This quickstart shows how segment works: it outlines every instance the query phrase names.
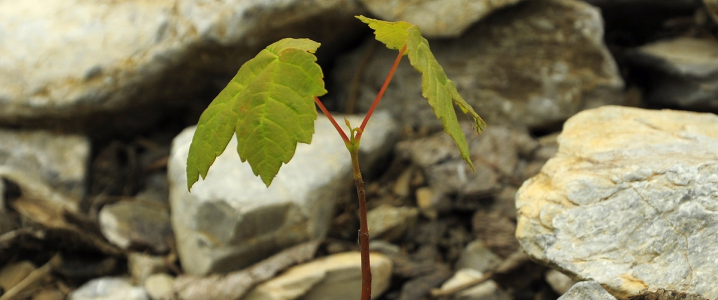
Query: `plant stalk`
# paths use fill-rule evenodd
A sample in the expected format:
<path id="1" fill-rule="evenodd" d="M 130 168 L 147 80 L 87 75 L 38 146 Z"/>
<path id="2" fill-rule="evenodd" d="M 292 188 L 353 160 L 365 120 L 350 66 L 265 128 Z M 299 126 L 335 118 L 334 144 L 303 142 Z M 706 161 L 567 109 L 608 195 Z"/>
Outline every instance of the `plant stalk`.
<path id="1" fill-rule="evenodd" d="M 358 159 L 358 146 L 350 150 L 352 163 L 354 180 L 357 192 L 359 204 L 360 229 L 358 234 L 361 252 L 362 289 L 361 294 L 361 300 L 371 300 L 371 283 L 372 279 L 370 262 L 369 247 L 369 235 L 367 221 L 367 213 L 366 198 L 363 179 L 360 171 Z"/>

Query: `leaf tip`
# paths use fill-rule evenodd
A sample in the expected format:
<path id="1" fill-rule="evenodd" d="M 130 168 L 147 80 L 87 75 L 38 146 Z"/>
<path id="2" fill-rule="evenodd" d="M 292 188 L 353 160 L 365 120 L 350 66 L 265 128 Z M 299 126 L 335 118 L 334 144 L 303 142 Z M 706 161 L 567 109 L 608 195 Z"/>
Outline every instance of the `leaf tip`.
<path id="1" fill-rule="evenodd" d="M 262 180 L 268 189 L 271 184 L 274 178 L 275 177 L 267 176 L 260 176 Z"/>

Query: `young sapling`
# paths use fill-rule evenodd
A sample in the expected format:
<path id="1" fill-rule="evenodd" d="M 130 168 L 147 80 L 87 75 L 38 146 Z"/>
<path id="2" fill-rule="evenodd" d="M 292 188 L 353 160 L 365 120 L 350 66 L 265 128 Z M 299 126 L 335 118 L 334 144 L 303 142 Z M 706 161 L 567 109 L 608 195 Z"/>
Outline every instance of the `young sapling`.
<path id="1" fill-rule="evenodd" d="M 237 136 L 237 151 L 242 162 L 248 161 L 254 173 L 269 186 L 283 164 L 288 163 L 295 153 L 297 143 L 310 143 L 314 132 L 314 122 L 317 117 L 315 103 L 331 122 L 343 140 L 351 156 L 353 175 L 358 195 L 360 224 L 359 237 L 361 252 L 362 286 L 361 300 L 371 300 L 371 275 L 369 255 L 366 200 L 363 181 L 358 162 L 358 149 L 366 125 L 383 95 L 402 57 L 407 55 L 412 66 L 422 74 L 422 93 L 443 125 L 445 132 L 451 136 L 459 149 L 463 159 L 474 169 L 464 135 L 459 125 L 453 103 L 472 118 L 476 132 L 480 134 L 486 125 L 469 104 L 463 99 L 430 50 L 428 41 L 422 37 L 418 27 L 406 22 L 389 22 L 356 16 L 373 29 L 377 40 L 399 52 L 384 83 L 360 126 L 354 128 L 345 120 L 349 130 L 347 135 L 317 97 L 327 93 L 324 87 L 323 74 L 314 54 L 320 44 L 311 40 L 286 38 L 269 45 L 254 58 L 242 65 L 238 72 L 201 115 L 191 144 L 187 161 L 187 186 L 189 190 L 200 177 L 205 178 L 210 167 L 218 156 L 224 151 L 233 135 Z"/>

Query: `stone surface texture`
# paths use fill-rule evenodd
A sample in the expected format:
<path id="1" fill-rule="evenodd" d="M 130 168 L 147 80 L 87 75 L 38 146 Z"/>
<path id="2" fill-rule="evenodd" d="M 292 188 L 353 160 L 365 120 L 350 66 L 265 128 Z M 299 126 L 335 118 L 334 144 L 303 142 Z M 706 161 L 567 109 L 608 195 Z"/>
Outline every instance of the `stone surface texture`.
<path id="1" fill-rule="evenodd" d="M 294 299 L 313 300 L 359 299 L 361 291 L 361 261 L 359 252 L 346 252 L 325 257 L 292 268 L 272 279 L 259 285 L 242 299 L 247 300 L 290 300 Z M 393 264 L 389 258 L 379 253 L 371 253 L 370 257 L 372 272 L 372 294 L 373 298 L 379 297 L 390 285 Z"/>
<path id="2" fill-rule="evenodd" d="M 565 294 L 558 298 L 560 300 L 616 300 L 616 298 L 605 290 L 600 284 L 594 281 L 582 281 L 572 286 Z"/>
<path id="3" fill-rule="evenodd" d="M 149 300 L 149 298 L 143 287 L 137 286 L 133 286 L 128 279 L 120 277 L 103 277 L 91 280 L 69 294 L 67 298 L 69 300 Z"/>
<path id="4" fill-rule="evenodd" d="M 404 236 L 408 228 L 413 227 L 417 220 L 419 209 L 412 207 L 396 207 L 386 204 L 385 204 L 370 210 L 367 214 L 367 221 L 369 232 L 371 232 L 370 239 L 380 239 L 390 241 L 394 241 Z"/>
<path id="5" fill-rule="evenodd" d="M 491 125 L 527 126 L 533 128 L 555 126 L 580 110 L 608 104 L 619 104 L 623 102 L 622 90 L 623 84 L 615 62 L 603 42 L 603 23 L 598 9 L 586 3 L 572 0 L 541 0 L 522 2 L 497 12 L 483 19 L 458 39 L 430 41 L 432 52 L 468 103 Z M 379 107 L 389 109 L 403 125 L 440 127 L 440 123 L 421 95 L 421 75 L 407 62 L 401 62 Z M 388 71 L 398 53 L 379 44 L 366 65 L 360 63 L 368 49 L 362 47 L 338 63 L 334 76 L 336 82 L 350 82 L 359 68 L 364 67 L 357 95 L 357 110 L 367 111 L 381 87 Z M 337 89 L 337 99 L 349 99 L 350 88 Z M 459 111 L 459 120 L 464 119 Z"/>
<path id="6" fill-rule="evenodd" d="M 0 108 L 0 123 L 11 123 L 48 118 L 56 118 L 74 121 L 101 112 L 117 110 L 155 101 L 184 99 L 211 83 L 214 78 L 234 75 L 241 64 L 267 45 L 285 37 L 308 37 L 324 43 L 328 52 L 356 36 L 352 33 L 362 26 L 353 16 L 364 11 L 354 0 L 303 1 L 299 0 L 239 0 L 217 1 L 189 0 L 133 1 L 75 1 L 49 0 L 41 3 L 4 1 L 0 2 Z"/>
<path id="7" fill-rule="evenodd" d="M 503 7 L 517 3 L 522 0 L 397 0 L 389 1 L 383 0 L 360 0 L 363 5 L 373 14 L 384 20 L 393 21 L 406 21 L 419 27 L 423 35 L 427 37 L 458 37 L 469 27 L 476 22 L 494 11 Z"/>
<path id="8" fill-rule="evenodd" d="M 117 203 L 104 206 L 98 216 L 99 226 L 101 231 L 107 240 L 123 249 L 128 249 L 131 247 L 143 249 L 148 249 L 155 253 L 167 253 L 170 249 L 169 243 L 173 240 L 169 211 L 166 206 L 154 203 L 143 201 L 122 201 Z"/>
<path id="9" fill-rule="evenodd" d="M 236 138 L 232 140 L 223 154 L 219 156 L 209 171 L 207 178 L 196 183 L 189 194 L 187 190 L 185 169 L 188 151 L 195 127 L 188 128 L 175 138 L 168 166 L 172 222 L 182 266 L 187 273 L 201 275 L 214 272 L 227 272 L 248 266 L 285 248 L 302 242 L 324 237 L 327 232 L 335 201 L 338 196 L 347 192 L 353 184 L 351 177 L 351 161 L 345 145 L 327 118 L 320 114 L 315 124 L 315 133 L 311 144 L 299 144 L 292 160 L 282 167 L 269 189 L 253 174 L 249 165 L 241 162 L 236 153 Z M 393 147 L 398 133 L 397 126 L 389 114 L 385 112 L 376 112 L 368 124 L 361 141 L 360 160 L 363 172 L 371 172 L 370 166 Z M 360 116 L 347 116 L 352 125 L 360 125 Z M 343 116 L 334 116 L 340 121 Z"/>
<path id="10" fill-rule="evenodd" d="M 516 236 L 525 251 L 534 258 L 578 280 L 594 279 L 619 299 L 637 294 L 642 290 L 664 289 L 700 295 L 709 299 L 718 298 L 717 275 L 718 263 L 714 258 L 718 255 L 715 237 L 718 233 L 718 115 L 666 110 L 658 111 L 608 106 L 579 113 L 567 121 L 558 139 L 559 149 L 555 157 L 549 160 L 538 175 L 524 182 L 516 197 L 518 220 Z"/>
<path id="11" fill-rule="evenodd" d="M 417 201 L 424 214 L 434 215 L 452 208 L 470 211 L 478 209 L 481 204 L 478 200 L 500 192 L 502 185 L 502 178 L 513 178 L 522 172 L 523 160 L 528 159 L 539 146 L 538 142 L 525 132 L 499 125 L 489 127 L 479 136 L 473 131 L 470 124 L 462 122 L 461 125 L 468 143 L 474 170 L 462 159 L 454 141 L 443 131 L 421 138 L 399 142 L 395 150 L 398 155 L 409 160 L 423 171 L 431 189 L 417 190 Z M 446 204 L 448 198 L 457 198 L 450 204 Z"/>
<path id="12" fill-rule="evenodd" d="M 649 103 L 662 106 L 677 107 L 685 109 L 718 111 L 718 62 L 715 58 L 718 54 L 718 42 L 714 39 L 703 39 L 688 37 L 680 37 L 678 38 L 658 41 L 641 47 L 631 54 L 631 61 L 640 69 L 647 70 L 646 74 L 650 77 L 650 84 L 647 88 L 646 99 Z"/>
<path id="13" fill-rule="evenodd" d="M 52 133 L 48 131 L 26 131 L 0 130 L 0 166 L 21 172 L 28 178 L 40 181 L 54 190 L 72 199 L 77 203 L 85 196 L 85 184 L 87 180 L 87 172 L 90 155 L 90 142 L 87 137 L 79 135 L 65 135 Z"/>

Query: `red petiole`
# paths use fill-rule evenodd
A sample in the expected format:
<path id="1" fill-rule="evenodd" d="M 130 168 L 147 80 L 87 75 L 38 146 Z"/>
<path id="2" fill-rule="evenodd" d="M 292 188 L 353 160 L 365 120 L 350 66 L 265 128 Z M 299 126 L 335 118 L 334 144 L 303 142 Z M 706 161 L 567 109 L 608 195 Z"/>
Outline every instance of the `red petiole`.
<path id="1" fill-rule="evenodd" d="M 398 66 L 408 46 L 404 45 L 401 49 L 390 70 L 382 86 L 373 103 L 362 122 L 357 132 L 354 140 L 358 143 L 365 128 L 376 107 L 380 101 Z M 315 96 L 315 101 L 319 107 L 322 111 L 329 119 L 341 136 L 345 143 L 350 143 L 350 140 L 332 116 L 326 109 L 320 100 Z"/>

